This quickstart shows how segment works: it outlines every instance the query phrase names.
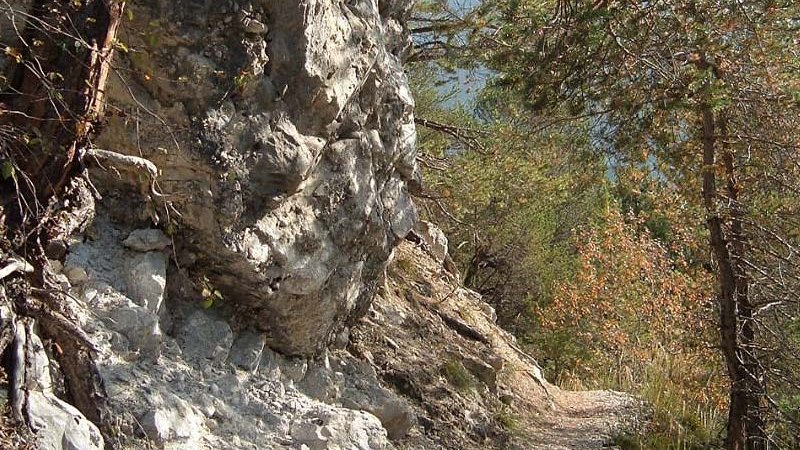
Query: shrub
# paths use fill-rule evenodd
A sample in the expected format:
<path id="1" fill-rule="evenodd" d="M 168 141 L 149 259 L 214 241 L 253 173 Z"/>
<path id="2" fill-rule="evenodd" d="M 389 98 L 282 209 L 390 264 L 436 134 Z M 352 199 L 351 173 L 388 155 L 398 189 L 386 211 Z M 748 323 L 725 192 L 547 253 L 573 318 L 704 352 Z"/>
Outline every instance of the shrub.
<path id="1" fill-rule="evenodd" d="M 442 373 L 449 383 L 455 387 L 458 391 L 467 391 L 473 388 L 476 383 L 474 376 L 468 371 L 457 357 L 454 356 L 449 358 L 442 367 Z"/>

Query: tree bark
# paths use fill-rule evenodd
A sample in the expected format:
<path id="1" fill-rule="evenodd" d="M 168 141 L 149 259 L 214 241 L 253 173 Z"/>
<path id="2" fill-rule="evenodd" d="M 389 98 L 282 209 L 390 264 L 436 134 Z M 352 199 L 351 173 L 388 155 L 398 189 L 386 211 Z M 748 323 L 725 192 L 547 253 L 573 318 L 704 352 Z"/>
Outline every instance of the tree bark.
<path id="1" fill-rule="evenodd" d="M 741 262 L 747 251 L 747 238 L 744 228 L 744 211 L 740 201 L 740 188 L 735 163 L 735 153 L 724 143 L 721 150 L 722 166 L 726 180 L 726 197 L 730 210 L 730 220 L 729 243 L 732 253 L 732 266 L 734 274 L 737 329 L 737 361 L 741 373 L 738 380 L 741 385 L 741 395 L 746 398 L 745 424 L 746 448 L 750 450 L 762 450 L 766 448 L 767 441 L 760 409 L 763 388 L 761 384 L 762 372 L 755 350 L 755 326 L 753 314 L 753 308 L 750 297 L 750 280 L 746 270 Z M 722 120 L 719 134 L 725 134 L 727 130 Z"/>
<path id="2" fill-rule="evenodd" d="M 744 255 L 746 247 L 733 151 L 729 148 L 717 149 L 716 135 L 725 133 L 726 124 L 723 119 L 717 118 L 710 107 L 703 107 L 702 112 L 702 139 L 703 145 L 702 194 L 707 216 L 706 225 L 710 235 L 710 246 L 717 265 L 719 320 L 721 346 L 731 384 L 726 439 L 726 450 L 760 450 L 765 448 L 763 422 L 758 409 L 760 396 L 759 367 L 752 350 L 754 335 L 752 308 L 749 297 L 749 278 L 737 260 Z M 726 182 L 725 199 L 730 209 L 730 213 L 725 219 L 721 216 L 718 201 L 723 199 L 717 188 L 718 152 L 722 162 L 721 166 Z"/>

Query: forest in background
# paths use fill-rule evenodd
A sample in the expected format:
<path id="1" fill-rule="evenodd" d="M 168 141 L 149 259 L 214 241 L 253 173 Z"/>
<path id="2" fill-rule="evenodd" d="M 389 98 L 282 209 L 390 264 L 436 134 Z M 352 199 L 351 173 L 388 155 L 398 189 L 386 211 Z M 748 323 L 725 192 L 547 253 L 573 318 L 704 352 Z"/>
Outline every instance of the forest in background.
<path id="1" fill-rule="evenodd" d="M 800 7 L 791 1 L 705 0 L 622 1 L 595 0 L 490 0 L 462 3 L 440 0 L 418 1 L 411 26 L 415 45 L 408 69 L 417 106 L 420 162 L 425 172 L 426 191 L 418 198 L 424 216 L 444 227 L 465 285 L 481 293 L 497 310 L 499 322 L 539 358 L 548 378 L 567 388 L 609 388 L 635 393 L 651 406 L 650 418 L 634 433 L 617 437 L 617 444 L 626 449 L 792 449 L 800 447 L 800 257 L 800 155 L 796 149 L 800 140 Z"/>

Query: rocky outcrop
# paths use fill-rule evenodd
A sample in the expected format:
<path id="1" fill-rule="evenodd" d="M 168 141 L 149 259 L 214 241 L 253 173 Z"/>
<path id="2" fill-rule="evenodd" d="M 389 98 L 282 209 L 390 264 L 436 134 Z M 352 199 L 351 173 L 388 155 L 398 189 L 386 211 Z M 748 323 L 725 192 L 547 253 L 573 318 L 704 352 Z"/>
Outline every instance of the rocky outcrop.
<path id="1" fill-rule="evenodd" d="M 65 268 L 57 276 L 69 293 L 64 304 L 88 339 L 106 404 L 105 443 L 117 449 L 161 448 L 168 449 L 436 449 L 513 448 L 526 449 L 601 448 L 633 402 L 619 393 L 567 393 L 544 381 L 535 361 L 518 349 L 510 335 L 497 327 L 478 295 L 457 285 L 457 280 L 423 246 L 416 248 L 408 242 L 400 244 L 386 280 L 367 315 L 339 333 L 332 348 L 312 357 L 292 357 L 275 352 L 266 345 L 267 335 L 254 329 L 240 329 L 226 318 L 223 310 L 198 299 L 194 292 L 201 288 L 185 271 L 170 263 L 165 284 L 149 283 L 164 277 L 160 264 L 134 265 L 144 254 L 155 260 L 169 256 L 173 249 L 131 246 L 131 236 L 156 235 L 152 229 L 130 230 L 107 219 L 109 214 L 101 208 L 88 237 L 70 242 Z M 61 381 L 50 378 L 58 369 L 38 337 L 35 322 L 19 328 L 32 355 L 25 373 L 31 387 L 27 406 L 42 449 L 97 449 L 104 443 L 97 428 L 78 411 L 57 397 L 64 395 Z M 163 298 L 160 304 L 135 298 L 142 285 L 150 286 L 146 298 Z M 84 276 L 70 279 L 63 273 L 68 267 Z"/>
<path id="2" fill-rule="evenodd" d="M 197 300 L 191 293 L 198 288 L 193 280 L 173 265 L 165 275 L 162 264 L 139 264 L 144 254 L 154 261 L 165 259 L 172 249 L 133 245 L 131 237 L 148 235 L 159 237 L 152 229 L 129 230 L 107 220 L 102 208 L 88 240 L 71 242 L 66 264 L 86 276 L 72 281 L 60 274 L 71 294 L 66 300 L 96 352 L 95 363 L 108 400 L 108 415 L 113 418 L 116 448 L 145 449 L 151 442 L 164 449 L 363 449 L 385 449 L 391 447 L 380 419 L 363 408 L 348 407 L 326 398 L 315 399 L 299 388 L 316 368 L 315 359 L 285 357 L 266 346 L 266 334 L 250 329 L 235 331 L 220 309 Z M 40 447 L 58 449 L 66 448 L 92 449 L 83 440 L 73 447 Z M 147 299 L 166 299 L 160 303 L 141 299 L 142 285 L 147 287 Z M 162 239 L 136 240 L 136 242 L 166 242 Z M 92 424 L 79 415 L 75 423 Z M 168 284 L 152 282 L 167 278 Z"/>
<path id="3" fill-rule="evenodd" d="M 415 160 L 413 104 L 400 61 L 410 42 L 402 24 L 410 6 L 408 2 L 302 0 L 207 2 L 184 1 L 160 2 L 151 0 L 129 4 L 132 20 L 121 33 L 132 50 L 120 59 L 132 73 L 113 80 L 109 100 L 127 116 L 111 117 L 97 144 L 106 149 L 148 158 L 160 168 L 159 197 L 152 193 L 141 204 L 142 222 L 157 217 L 175 231 L 178 263 L 198 277 L 204 277 L 224 296 L 227 314 L 266 333 L 269 346 L 286 353 L 309 355 L 323 348 L 346 322 L 364 313 L 379 284 L 392 247 L 413 225 L 417 217 L 408 190 L 419 183 Z M 101 169 L 93 173 L 107 202 L 116 202 L 129 214 L 132 196 L 119 193 L 123 181 Z"/>

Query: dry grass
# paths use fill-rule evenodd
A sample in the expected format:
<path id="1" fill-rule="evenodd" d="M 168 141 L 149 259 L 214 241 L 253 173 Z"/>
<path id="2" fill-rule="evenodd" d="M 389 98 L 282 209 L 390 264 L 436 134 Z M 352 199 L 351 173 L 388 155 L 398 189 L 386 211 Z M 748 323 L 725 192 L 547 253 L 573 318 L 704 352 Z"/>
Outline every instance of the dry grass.
<path id="1" fill-rule="evenodd" d="M 0 448 L 10 450 L 14 449 L 19 450 L 32 450 L 36 448 L 35 443 L 35 437 L 28 431 L 28 427 L 17 423 L 12 419 L 10 405 L 7 403 L 0 408 Z"/>
<path id="2" fill-rule="evenodd" d="M 720 445 L 720 433 L 725 422 L 724 382 L 715 360 L 701 358 L 696 355 L 677 354 L 668 352 L 662 347 L 656 347 L 636 361 L 614 366 L 607 366 L 607 370 L 595 372 L 595 379 L 581 381 L 575 374 L 566 373 L 559 376 L 558 383 L 561 387 L 569 389 L 604 388 L 619 390 L 632 393 L 646 402 L 651 410 L 651 418 L 633 433 L 617 437 L 616 444 L 624 450 L 686 450 L 715 449 Z"/>

